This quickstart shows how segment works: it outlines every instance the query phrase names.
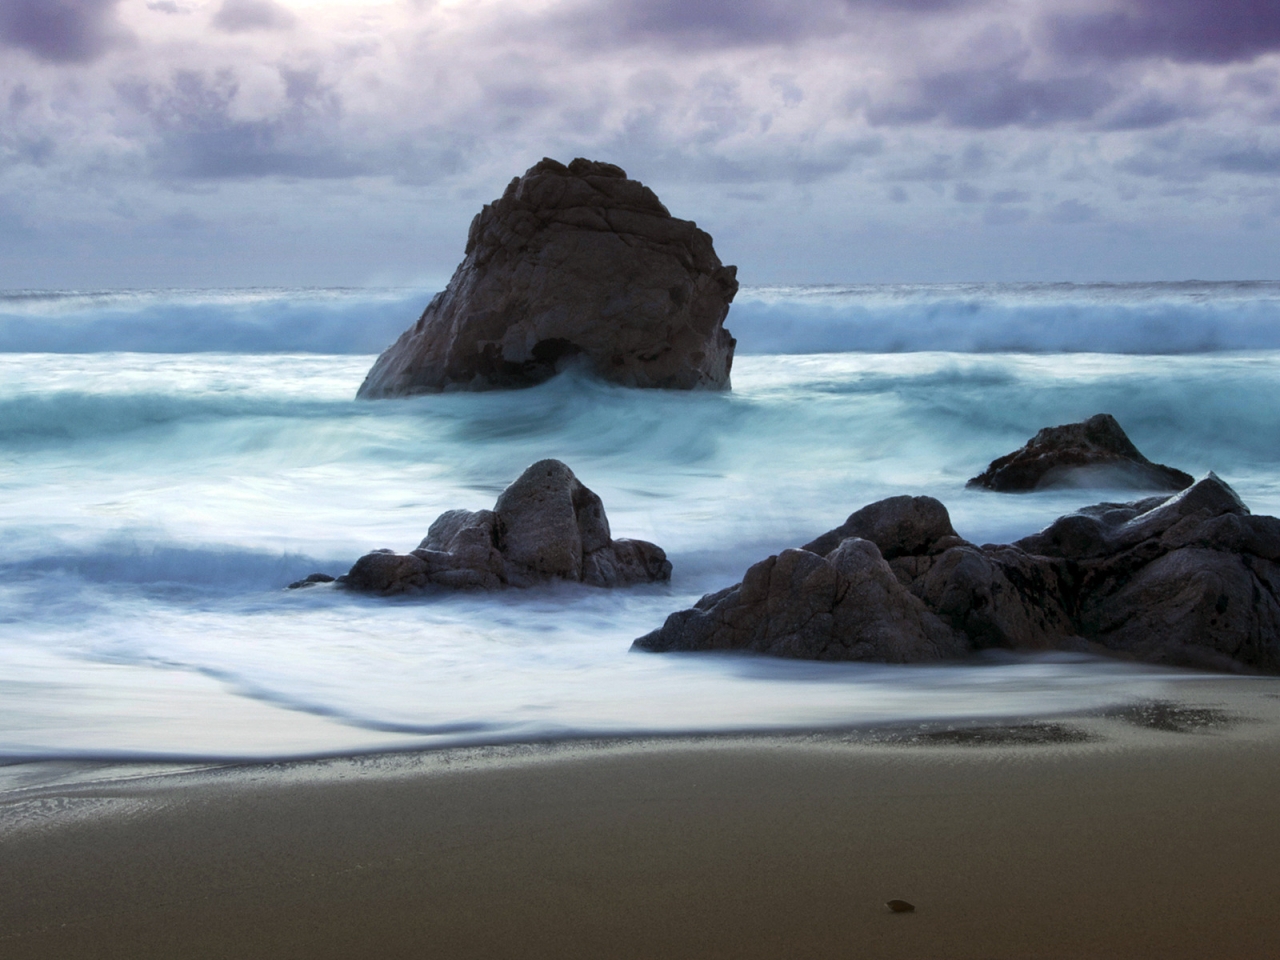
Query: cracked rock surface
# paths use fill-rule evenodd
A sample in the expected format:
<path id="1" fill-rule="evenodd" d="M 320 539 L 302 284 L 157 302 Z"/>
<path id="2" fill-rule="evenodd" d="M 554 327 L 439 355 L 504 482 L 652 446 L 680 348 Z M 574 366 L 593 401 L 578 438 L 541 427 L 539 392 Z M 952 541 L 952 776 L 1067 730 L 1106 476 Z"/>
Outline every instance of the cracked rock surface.
<path id="1" fill-rule="evenodd" d="M 464 258 L 444 291 L 435 296 L 418 321 L 379 357 L 357 393 L 362 398 L 394 397 L 453 389 L 476 390 L 529 386 L 549 378 L 569 363 L 585 364 L 595 376 L 631 387 L 728 389 L 735 341 L 722 324 L 738 288 L 735 267 L 721 264 L 709 236 L 692 222 L 673 217 L 652 191 L 614 165 L 579 158 L 567 165 L 546 158 L 512 181 L 499 200 L 485 206 L 471 224 Z"/>
<path id="2" fill-rule="evenodd" d="M 1106 652 L 1148 662 L 1240 672 L 1280 673 L 1280 518 L 1253 515 L 1227 484 L 1211 473 L 1180 493 L 1124 503 L 1101 503 L 1062 517 L 1040 532 L 1011 544 L 978 546 L 955 535 L 944 505 L 929 497 L 896 497 L 869 505 L 800 550 L 787 550 L 750 567 L 740 584 L 703 597 L 693 608 L 672 614 L 662 627 L 634 641 L 634 648 L 652 651 L 738 649 L 798 658 L 918 662 L 958 656 L 983 648 Z"/>

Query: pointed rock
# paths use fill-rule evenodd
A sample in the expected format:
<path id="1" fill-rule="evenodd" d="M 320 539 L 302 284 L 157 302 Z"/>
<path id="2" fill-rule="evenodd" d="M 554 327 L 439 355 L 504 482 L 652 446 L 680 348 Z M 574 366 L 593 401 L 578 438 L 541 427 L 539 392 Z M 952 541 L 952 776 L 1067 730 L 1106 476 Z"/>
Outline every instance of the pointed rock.
<path id="1" fill-rule="evenodd" d="M 1023 448 L 992 461 L 983 473 L 969 480 L 967 486 L 1002 492 L 1025 492 L 1059 486 L 1092 487 L 1115 487 L 1171 491 L 1184 489 L 1192 483 L 1192 477 L 1182 471 L 1152 462 L 1140 453 L 1114 418 L 1108 414 L 1098 414 L 1082 422 L 1041 429 Z"/>

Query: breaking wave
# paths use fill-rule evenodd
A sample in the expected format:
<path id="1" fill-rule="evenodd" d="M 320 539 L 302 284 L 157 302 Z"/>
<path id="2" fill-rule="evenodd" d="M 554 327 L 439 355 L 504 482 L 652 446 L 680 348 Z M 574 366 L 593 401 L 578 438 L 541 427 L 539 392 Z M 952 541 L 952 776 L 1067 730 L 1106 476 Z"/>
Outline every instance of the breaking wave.
<path id="1" fill-rule="evenodd" d="M 1280 283 L 1243 283 L 870 285 L 854 286 L 744 288 L 730 313 L 730 325 L 743 353 L 770 354 L 949 351 L 967 353 L 1031 352 L 1087 352 L 1129 354 L 1186 354 L 1280 348 Z"/>
<path id="2" fill-rule="evenodd" d="M 796 354 L 842 352 L 1087 352 L 1133 354 L 1180 354 L 1280 348 L 1280 283 L 1189 283 L 1129 284 L 987 284 L 743 287 L 726 322 L 744 354 Z M 0 294 L 0 352 L 298 353 L 363 354 L 380 352 L 418 317 L 432 293 L 424 289 L 261 289 L 222 291 L 13 292 Z"/>
<path id="3" fill-rule="evenodd" d="M 69 353 L 108 352 L 189 353 L 214 352 L 363 354 L 380 352 L 417 318 L 431 295 L 418 290 L 320 289 L 258 289 L 218 291 L 159 290 L 91 292 L 55 292 L 27 291 L 0 293 L 0 352 Z"/>

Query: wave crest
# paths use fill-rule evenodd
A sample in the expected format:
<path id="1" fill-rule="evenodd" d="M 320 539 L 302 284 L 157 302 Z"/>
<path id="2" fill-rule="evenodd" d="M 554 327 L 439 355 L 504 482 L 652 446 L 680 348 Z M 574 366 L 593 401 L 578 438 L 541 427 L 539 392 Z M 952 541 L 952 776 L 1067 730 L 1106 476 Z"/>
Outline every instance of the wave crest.
<path id="1" fill-rule="evenodd" d="M 1253 349 L 1280 349 L 1280 284 L 1264 282 L 1232 283 L 878 285 L 743 287 L 726 321 L 744 354 L 796 354 L 842 352 L 1088 352 L 1134 354 L 1181 354 Z M 198 352 L 369 354 L 380 352 L 409 327 L 431 298 L 426 289 L 277 289 L 273 290 L 85 292 L 19 292 L 0 294 L 0 352 L 88 353 L 99 352 L 194 353 Z"/>

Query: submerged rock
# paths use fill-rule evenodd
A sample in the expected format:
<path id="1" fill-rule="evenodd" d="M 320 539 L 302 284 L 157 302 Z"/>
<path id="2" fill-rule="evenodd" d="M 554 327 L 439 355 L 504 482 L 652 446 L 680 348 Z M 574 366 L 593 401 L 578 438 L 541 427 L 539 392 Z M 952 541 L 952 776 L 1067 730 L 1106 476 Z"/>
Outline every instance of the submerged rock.
<path id="1" fill-rule="evenodd" d="M 431 585 L 462 589 L 497 589 L 507 586 L 528 586 L 556 578 L 605 587 L 669 580 L 672 567 L 661 548 L 645 541 L 612 538 L 602 502 L 561 461 L 549 459 L 532 464 L 500 496 L 493 510 L 450 510 L 436 518 L 418 548 L 404 555 L 381 549 L 361 557 L 338 583 L 348 589 L 384 594 L 421 592 Z"/>
<path id="2" fill-rule="evenodd" d="M 674 218 L 651 190 L 613 164 L 577 159 L 567 166 L 546 158 L 510 183 L 500 199 L 484 207 L 471 224 L 464 258 L 446 288 L 431 301 L 419 320 L 377 359 L 357 394 L 363 398 L 393 397 L 452 389 L 476 390 L 528 386 L 551 377 L 567 362 L 584 363 L 595 375 L 626 386 L 728 389 L 735 341 L 722 324 L 738 287 L 735 267 L 720 264 L 710 236 L 692 222 Z"/>
<path id="3" fill-rule="evenodd" d="M 322 573 L 313 573 L 302 579 L 289 584 L 287 589 L 296 589 L 309 588 L 322 583 L 330 583 L 334 582 L 336 578 L 334 576 Z"/>
<path id="4" fill-rule="evenodd" d="M 1194 478 L 1182 471 L 1149 461 L 1130 440 L 1113 416 L 1098 414 L 1082 422 L 1041 429 L 1023 448 L 992 461 L 984 473 L 969 480 L 967 485 L 1002 492 L 1024 492 L 1058 486 L 1128 487 L 1138 489 L 1176 491 L 1190 486 Z"/>
<path id="5" fill-rule="evenodd" d="M 1237 671 L 1280 672 L 1280 518 L 1252 516 L 1230 487 L 1211 473 L 1176 496 L 1095 505 L 1060 518 L 1039 533 L 1011 544 L 976 546 L 955 535 L 943 504 L 931 498 L 898 497 L 872 504 L 801 550 L 789 550 L 751 566 L 741 584 L 703 597 L 695 607 L 672 614 L 661 628 L 634 641 L 634 648 L 652 651 L 734 649 L 813 659 L 872 659 L 898 663 L 933 660 L 987 647 L 1108 651 L 1149 662 Z"/>

